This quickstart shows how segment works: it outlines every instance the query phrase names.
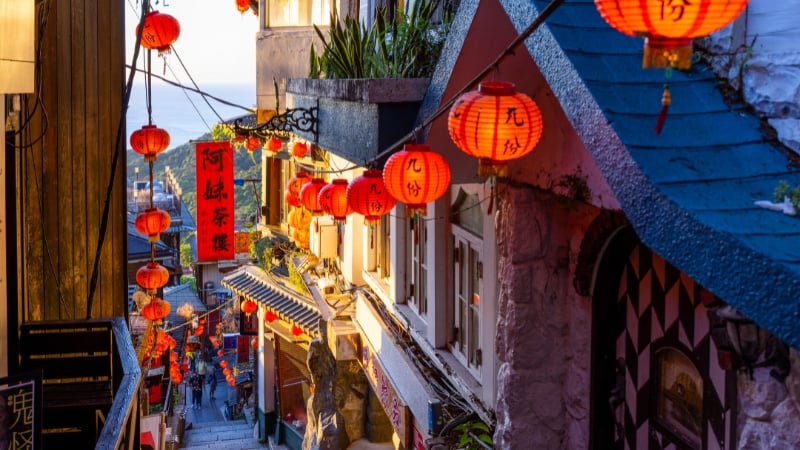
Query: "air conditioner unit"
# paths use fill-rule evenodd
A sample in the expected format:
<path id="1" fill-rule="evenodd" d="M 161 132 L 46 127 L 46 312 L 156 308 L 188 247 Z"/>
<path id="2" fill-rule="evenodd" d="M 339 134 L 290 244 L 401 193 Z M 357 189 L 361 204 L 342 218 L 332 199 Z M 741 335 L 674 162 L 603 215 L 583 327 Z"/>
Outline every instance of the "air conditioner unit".
<path id="1" fill-rule="evenodd" d="M 320 216 L 313 219 L 310 226 L 310 249 L 319 259 L 332 258 L 338 257 L 338 244 L 339 240 L 338 233 L 338 226 L 333 223 L 333 219 L 328 216 Z"/>

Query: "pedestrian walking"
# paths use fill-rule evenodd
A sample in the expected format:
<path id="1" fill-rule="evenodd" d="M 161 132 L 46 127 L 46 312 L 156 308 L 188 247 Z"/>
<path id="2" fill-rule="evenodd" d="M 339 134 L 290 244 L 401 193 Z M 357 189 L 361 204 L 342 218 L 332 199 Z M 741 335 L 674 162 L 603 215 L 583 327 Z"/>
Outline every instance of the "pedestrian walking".
<path id="1" fill-rule="evenodd" d="M 209 364 L 207 368 L 207 381 L 209 385 L 209 389 L 210 393 L 209 396 L 211 400 L 215 399 L 215 392 L 217 385 L 217 381 L 215 372 L 216 370 L 214 364 Z"/>
<path id="2" fill-rule="evenodd" d="M 190 387 L 192 391 L 192 405 L 194 409 L 200 409 L 202 405 L 202 396 L 203 382 L 201 377 L 196 372 L 192 372 L 189 383 Z"/>

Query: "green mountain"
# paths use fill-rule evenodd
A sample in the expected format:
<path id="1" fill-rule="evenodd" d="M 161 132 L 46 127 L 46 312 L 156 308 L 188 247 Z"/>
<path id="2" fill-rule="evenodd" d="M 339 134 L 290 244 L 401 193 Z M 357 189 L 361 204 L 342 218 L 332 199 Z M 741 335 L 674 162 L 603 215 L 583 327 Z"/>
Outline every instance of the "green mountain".
<path id="1" fill-rule="evenodd" d="M 196 220 L 196 174 L 195 143 L 187 143 L 160 154 L 154 165 L 154 179 L 163 181 L 165 177 L 165 168 L 169 167 L 182 190 L 182 198 L 192 215 Z M 243 186 L 234 185 L 235 218 L 238 225 L 253 221 L 257 208 L 256 193 L 260 198 L 261 192 L 261 183 L 245 182 Z M 236 149 L 234 153 L 234 179 L 261 179 L 260 152 L 251 153 L 242 149 Z M 149 167 L 144 161 L 142 156 L 128 149 L 127 156 L 127 177 L 131 180 L 136 180 L 135 167 L 139 168 L 138 180 L 145 181 L 149 178 Z M 197 138 L 198 141 L 213 140 L 209 132 Z"/>

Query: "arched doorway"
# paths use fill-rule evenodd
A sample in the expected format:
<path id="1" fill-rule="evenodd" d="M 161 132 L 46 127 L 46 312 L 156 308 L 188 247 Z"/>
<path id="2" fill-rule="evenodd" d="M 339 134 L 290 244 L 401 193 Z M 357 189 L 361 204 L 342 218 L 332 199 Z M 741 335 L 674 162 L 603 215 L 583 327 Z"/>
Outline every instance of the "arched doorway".
<path id="1" fill-rule="evenodd" d="M 701 300 L 704 288 L 642 244 L 629 226 L 620 230 L 610 238 L 598 262 L 592 293 L 593 303 L 593 365 L 591 449 L 734 449 L 735 409 L 735 374 L 720 368 L 710 333 L 708 312 Z"/>

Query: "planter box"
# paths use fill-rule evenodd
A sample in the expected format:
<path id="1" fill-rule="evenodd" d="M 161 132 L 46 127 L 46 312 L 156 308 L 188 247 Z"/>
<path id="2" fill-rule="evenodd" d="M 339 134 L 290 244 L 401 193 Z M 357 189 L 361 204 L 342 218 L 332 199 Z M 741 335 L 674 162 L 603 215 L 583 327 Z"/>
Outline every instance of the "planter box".
<path id="1" fill-rule="evenodd" d="M 430 81 L 425 79 L 287 79 L 286 84 L 286 108 L 317 108 L 317 121 L 318 137 L 310 132 L 296 132 L 297 135 L 328 151 L 357 164 L 363 164 L 370 161 L 413 129 L 418 111 Z"/>

